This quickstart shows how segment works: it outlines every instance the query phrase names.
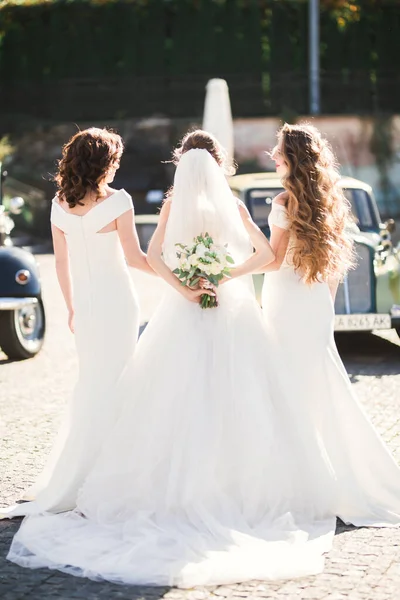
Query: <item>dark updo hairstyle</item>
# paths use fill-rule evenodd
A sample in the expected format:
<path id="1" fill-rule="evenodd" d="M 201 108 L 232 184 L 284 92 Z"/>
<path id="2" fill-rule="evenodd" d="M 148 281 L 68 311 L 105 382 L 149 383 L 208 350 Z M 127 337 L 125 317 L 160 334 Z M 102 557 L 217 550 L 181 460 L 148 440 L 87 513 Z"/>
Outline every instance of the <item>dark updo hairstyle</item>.
<path id="1" fill-rule="evenodd" d="M 76 133 L 62 149 L 62 157 L 58 164 L 58 171 L 55 178 L 58 189 L 58 196 L 60 201 L 66 201 L 70 208 L 84 204 L 82 200 L 88 192 L 92 192 L 96 199 L 104 194 L 101 188 L 108 171 L 120 160 L 123 150 L 123 142 L 119 135 L 106 129 L 91 128 Z"/>
<path id="2" fill-rule="evenodd" d="M 172 163 L 177 166 L 182 155 L 192 149 L 203 149 L 208 151 L 227 176 L 231 176 L 235 174 L 236 168 L 231 164 L 229 162 L 227 154 L 225 150 L 211 133 L 200 129 L 187 132 L 178 145 L 174 150 L 172 156 Z M 173 195 L 173 185 L 167 192 L 165 200 L 171 199 Z"/>

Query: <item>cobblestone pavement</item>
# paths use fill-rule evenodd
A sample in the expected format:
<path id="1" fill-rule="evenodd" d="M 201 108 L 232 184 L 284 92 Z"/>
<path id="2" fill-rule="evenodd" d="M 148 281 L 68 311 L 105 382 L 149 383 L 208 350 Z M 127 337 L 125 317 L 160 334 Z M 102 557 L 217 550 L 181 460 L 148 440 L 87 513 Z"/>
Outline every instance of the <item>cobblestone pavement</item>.
<path id="1" fill-rule="evenodd" d="M 93 582 L 46 570 L 31 571 L 20 568 L 5 560 L 10 542 L 19 525 L 17 521 L 0 521 L 0 600 L 82 599 L 86 600 L 105 599 L 146 599 L 192 600 L 234 598 L 266 598 L 288 600 L 400 600 L 400 529 L 357 529 L 338 525 L 333 549 L 327 558 L 324 573 L 314 577 L 279 583 L 250 583 L 184 591 L 175 589 L 132 587 Z M 59 423 L 63 405 L 71 391 L 76 377 L 76 366 L 73 339 L 66 326 L 66 315 L 53 271 L 53 257 L 44 255 L 39 257 L 43 275 L 48 323 L 48 334 L 44 348 L 38 357 L 29 361 L 10 363 L 0 353 L 0 505 L 7 505 L 16 501 L 41 469 Z M 362 402 L 376 426 L 400 462 L 400 345 L 394 331 L 380 336 L 370 335 L 343 336 L 338 339 L 338 345 L 350 376 Z"/>

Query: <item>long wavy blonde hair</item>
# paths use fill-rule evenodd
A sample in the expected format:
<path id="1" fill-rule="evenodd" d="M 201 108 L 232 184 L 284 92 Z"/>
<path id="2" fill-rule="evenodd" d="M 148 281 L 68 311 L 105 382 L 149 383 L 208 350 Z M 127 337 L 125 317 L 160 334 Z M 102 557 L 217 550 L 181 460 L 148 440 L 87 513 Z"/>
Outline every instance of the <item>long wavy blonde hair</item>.
<path id="1" fill-rule="evenodd" d="M 351 207 L 338 183 L 339 175 L 335 157 L 328 143 L 314 126 L 306 125 L 293 125 L 285 124 L 278 133 L 279 149 L 287 167 L 287 172 L 283 179 L 283 184 L 287 194 L 287 207 L 293 242 L 288 255 L 294 267 L 301 275 L 304 281 L 309 284 L 319 281 L 326 281 L 330 276 L 341 277 L 354 265 L 354 254 L 353 245 L 345 230 L 347 223 L 351 221 Z"/>

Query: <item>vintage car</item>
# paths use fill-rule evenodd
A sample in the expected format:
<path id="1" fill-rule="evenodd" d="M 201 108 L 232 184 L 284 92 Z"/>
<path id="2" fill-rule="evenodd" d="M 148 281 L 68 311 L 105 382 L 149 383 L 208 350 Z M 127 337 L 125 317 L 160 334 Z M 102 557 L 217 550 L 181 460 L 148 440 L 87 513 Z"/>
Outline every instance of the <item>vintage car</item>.
<path id="1" fill-rule="evenodd" d="M 13 216 L 19 214 L 24 205 L 22 198 L 17 197 L 9 199 L 6 206 L 3 202 L 2 185 L 7 173 L 2 170 L 0 164 L 0 347 L 10 360 L 16 360 L 30 358 L 37 354 L 43 345 L 45 333 L 45 313 L 42 298 L 41 282 L 37 263 L 32 253 L 25 249 L 15 247 L 10 235 L 14 225 Z"/>
<path id="2" fill-rule="evenodd" d="M 352 206 L 354 222 L 348 226 L 354 240 L 357 254 L 357 266 L 348 275 L 339 287 L 335 304 L 335 331 L 368 331 L 395 328 L 400 336 L 400 247 L 395 248 L 391 241 L 391 233 L 395 229 L 393 220 L 382 223 L 372 189 L 367 183 L 351 178 L 345 177 L 339 182 Z M 283 190 L 282 183 L 276 173 L 257 173 L 233 176 L 229 181 L 232 192 L 246 204 L 253 218 L 268 238 L 269 235 L 268 217 L 274 197 Z M 257 294 L 259 298 L 262 284 L 262 276 L 255 278 Z"/>
<path id="3" fill-rule="evenodd" d="M 394 226 L 392 220 L 382 224 L 379 211 L 370 186 L 363 182 L 352 178 L 343 178 L 340 182 L 353 208 L 354 221 L 349 227 L 356 246 L 357 256 L 357 267 L 351 271 L 339 287 L 335 304 L 335 331 L 368 331 L 395 328 L 400 336 L 400 247 L 394 248 L 390 235 Z M 261 173 L 233 176 L 229 181 L 233 193 L 245 202 L 253 218 L 267 236 L 269 236 L 268 217 L 274 197 L 283 190 L 281 182 L 275 173 Z M 137 272 L 134 277 L 141 300 L 143 325 L 149 320 L 158 302 L 163 284 L 159 279 Z M 146 251 L 150 239 L 158 221 L 158 215 L 136 215 L 136 224 L 142 248 Z M 263 282 L 263 275 L 255 275 L 254 280 L 257 297 L 261 302 L 261 290 Z"/>

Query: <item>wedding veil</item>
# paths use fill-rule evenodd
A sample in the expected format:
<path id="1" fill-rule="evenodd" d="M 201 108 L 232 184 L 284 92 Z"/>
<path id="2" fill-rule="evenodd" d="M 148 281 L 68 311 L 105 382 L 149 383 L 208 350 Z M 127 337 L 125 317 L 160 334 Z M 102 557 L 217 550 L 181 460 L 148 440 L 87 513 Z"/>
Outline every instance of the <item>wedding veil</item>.
<path id="1" fill-rule="evenodd" d="M 167 223 L 163 249 L 164 259 L 170 268 L 175 268 L 177 264 L 175 243 L 191 244 L 194 237 L 206 233 L 210 234 L 216 244 L 228 244 L 228 248 L 237 265 L 247 259 L 252 254 L 252 245 L 241 218 L 237 204 L 224 175 L 223 171 L 208 151 L 203 149 L 192 149 L 183 154 L 179 161 L 175 175 L 170 213 Z"/>

